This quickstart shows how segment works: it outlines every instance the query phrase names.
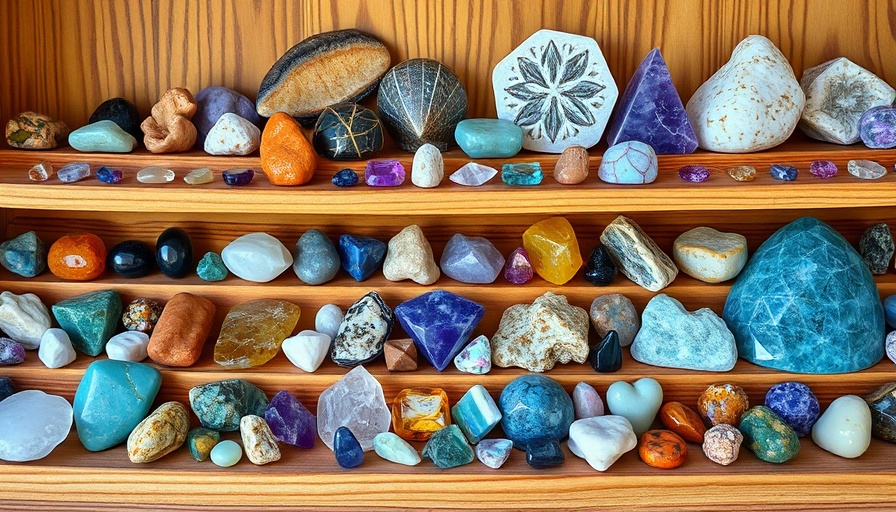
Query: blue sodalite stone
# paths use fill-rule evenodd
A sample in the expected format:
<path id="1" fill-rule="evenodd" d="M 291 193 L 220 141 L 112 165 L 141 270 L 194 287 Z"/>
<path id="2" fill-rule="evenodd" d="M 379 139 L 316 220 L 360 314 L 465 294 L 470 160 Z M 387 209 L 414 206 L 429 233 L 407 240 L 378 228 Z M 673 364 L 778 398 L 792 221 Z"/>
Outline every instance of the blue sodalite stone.
<path id="1" fill-rule="evenodd" d="M 338 187 L 353 187 L 359 182 L 359 175 L 354 170 L 346 168 L 341 170 L 334 174 L 332 181 L 333 184 Z"/>
<path id="2" fill-rule="evenodd" d="M 765 397 L 765 406 L 774 412 L 797 433 L 798 437 L 804 437 L 810 432 L 820 413 L 819 401 L 809 387 L 799 382 L 784 382 L 771 387 Z"/>
<path id="3" fill-rule="evenodd" d="M 510 382 L 503 390 L 499 399 L 499 407 L 502 413 L 501 424 L 506 436 L 513 441 L 516 448 L 525 449 L 530 441 L 547 439 L 564 440 L 568 435 L 570 426 L 574 419 L 573 403 L 568 393 L 555 381 L 545 376 L 531 374 L 519 377 Z"/>
<path id="4" fill-rule="evenodd" d="M 330 239 L 321 230 L 313 229 L 307 231 L 299 238 L 294 255 L 293 269 L 299 279 L 308 285 L 317 285 L 325 283 L 333 279 L 340 268 L 340 258 L 335 247 Z"/>
<path id="5" fill-rule="evenodd" d="M 482 237 L 466 237 L 458 232 L 448 240 L 441 257 L 440 266 L 443 273 L 451 278 L 464 283 L 479 284 L 492 283 L 500 273 L 506 260 L 490 241 Z"/>
<path id="6" fill-rule="evenodd" d="M 347 272 L 357 281 L 361 282 L 367 279 L 382 266 L 386 255 L 387 244 L 375 238 L 357 235 L 344 234 L 339 237 L 338 244 L 338 249 L 342 267 Z"/>
<path id="7" fill-rule="evenodd" d="M 565 458 L 558 439 L 548 438 L 539 438 L 529 442 L 526 447 L 526 462 L 532 467 L 536 469 L 543 469 L 560 465 L 564 462 Z"/>
<path id="8" fill-rule="evenodd" d="M 659 49 L 653 49 L 640 64 L 619 100 L 614 117 L 607 132 L 608 146 L 613 146 L 621 142 L 635 140 L 652 146 L 657 154 L 692 154 L 698 145 L 697 139 L 679 95 L 675 87 L 668 69 Z"/>
<path id="9" fill-rule="evenodd" d="M 883 357 L 885 328 L 883 309 L 877 289 L 867 266 L 852 246 L 828 225 L 814 218 L 804 217 L 784 226 L 763 243 L 749 261 L 730 291 L 724 309 L 723 316 L 736 341 L 738 352 L 741 357 L 758 365 L 792 372 L 829 374 L 854 372 L 873 366 Z"/>
<path id="10" fill-rule="evenodd" d="M 770 174 L 775 179 L 785 181 L 793 181 L 797 179 L 798 173 L 798 169 L 792 166 L 780 164 L 775 164 L 770 167 Z"/>
<path id="11" fill-rule="evenodd" d="M 485 313 L 485 309 L 482 305 L 447 291 L 437 290 L 404 302 L 395 307 L 394 314 L 406 332 L 414 341 L 418 351 L 439 371 L 444 370 L 468 341 L 472 333 Z"/>
<path id="12" fill-rule="evenodd" d="M 17 392 L 17 390 L 11 378 L 3 376 L 5 377 L 0 377 L 0 403 L 4 400 Z"/>
<path id="13" fill-rule="evenodd" d="M 457 124 L 455 131 L 455 140 L 463 151 L 472 158 L 506 158 L 515 156 L 522 148 L 523 136 L 523 130 L 513 122 L 502 119 L 465 119 Z"/>
<path id="14" fill-rule="evenodd" d="M 349 469 L 359 466 L 363 462 L 364 452 L 360 444 L 355 436 L 348 427 L 342 426 L 336 430 L 334 435 L 333 444 L 334 453 L 338 464 L 342 467 Z"/>
<path id="15" fill-rule="evenodd" d="M 104 183 L 111 184 L 115 184 L 121 181 L 123 174 L 120 170 L 104 166 L 98 169 L 96 175 L 98 180 Z"/>
<path id="16" fill-rule="evenodd" d="M 0 264 L 9 271 L 24 277 L 33 277 L 44 271 L 47 265 L 47 247 L 34 231 L 29 231 L 0 244 Z"/>
<path id="17" fill-rule="evenodd" d="M 111 360 L 98 360 L 89 365 L 75 393 L 73 404 L 75 422 L 79 438 L 86 449 L 93 451 L 101 451 L 115 446 L 125 441 L 131 432 L 148 414 L 161 384 L 161 374 L 153 367 L 139 363 Z"/>
<path id="18" fill-rule="evenodd" d="M 511 163 L 503 164 L 501 173 L 502 181 L 508 185 L 515 186 L 533 186 L 538 185 L 542 182 L 543 176 L 541 166 L 537 161 L 530 163 Z"/>
<path id="19" fill-rule="evenodd" d="M 892 327 L 896 327 L 896 295 L 890 295 L 885 298 L 883 303 L 885 312 L 886 324 Z"/>

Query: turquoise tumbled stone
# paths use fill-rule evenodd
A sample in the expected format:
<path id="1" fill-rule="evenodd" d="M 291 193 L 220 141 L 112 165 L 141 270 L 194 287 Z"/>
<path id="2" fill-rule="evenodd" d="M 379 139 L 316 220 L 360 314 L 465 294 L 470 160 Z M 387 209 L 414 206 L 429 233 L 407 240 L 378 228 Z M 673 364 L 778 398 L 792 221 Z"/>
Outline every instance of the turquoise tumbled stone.
<path id="1" fill-rule="evenodd" d="M 874 365 L 883 358 L 885 329 L 883 307 L 871 273 L 860 256 L 846 240 L 826 224 L 814 218 L 804 217 L 781 228 L 759 247 L 732 287 L 724 308 L 724 319 L 735 337 L 738 352 L 741 357 L 761 366 L 794 372 L 828 374 L 855 372 Z"/>
<path id="2" fill-rule="evenodd" d="M 68 334 L 75 349 L 87 355 L 95 357 L 103 352 L 106 343 L 115 333 L 122 314 L 122 304 L 119 294 L 113 290 L 105 290 L 80 295 L 60 302 L 52 306 L 52 312 L 59 326 Z"/>
<path id="3" fill-rule="evenodd" d="M 0 244 L 0 264 L 9 271 L 24 277 L 33 277 L 46 270 L 47 247 L 34 231 L 29 231 Z"/>
<path id="4" fill-rule="evenodd" d="M 482 385 L 476 384 L 451 408 L 451 415 L 453 419 L 469 441 L 474 444 L 479 442 L 485 436 L 500 422 L 502 415 L 492 397 Z"/>
<path id="5" fill-rule="evenodd" d="M 522 129 L 511 121 L 500 119 L 466 119 L 457 124 L 455 131 L 455 139 L 462 150 L 469 156 L 473 158 L 503 158 L 515 156 L 522 149 L 523 135 Z"/>
<path id="6" fill-rule="evenodd" d="M 473 461 L 474 453 L 472 448 L 467 442 L 457 425 L 452 424 L 435 432 L 426 444 L 422 452 L 422 456 L 431 459 L 437 467 L 447 469 L 467 464 Z"/>
<path id="7" fill-rule="evenodd" d="M 516 448 L 524 450 L 530 441 L 546 438 L 560 440 L 565 439 L 569 433 L 569 428 L 574 419 L 573 402 L 568 393 L 554 380 L 544 376 L 531 374 L 518 377 L 509 383 L 502 392 L 499 399 L 499 406 L 503 416 L 501 424 L 506 436 L 513 441 Z"/>
<path id="8" fill-rule="evenodd" d="M 537 161 L 532 163 L 508 163 L 503 165 L 501 175 L 502 181 L 508 185 L 515 186 L 533 186 L 538 185 L 542 182 L 543 174 L 540 164 Z"/>
<path id="9" fill-rule="evenodd" d="M 239 431 L 241 418 L 246 415 L 254 415 L 264 417 L 269 400 L 262 390 L 247 381 L 240 379 L 231 379 L 199 385 L 190 389 L 189 394 L 190 405 L 203 427 L 219 431 Z"/>
<path id="10" fill-rule="evenodd" d="M 214 282 L 223 280 L 227 277 L 228 271 L 220 255 L 214 252 L 207 252 L 201 259 L 197 266 L 196 272 L 199 278 L 205 281 Z"/>
<path id="11" fill-rule="evenodd" d="M 101 451 L 115 446 L 125 441 L 131 432 L 148 414 L 161 385 L 161 373 L 153 367 L 140 363 L 112 360 L 97 360 L 88 366 L 74 396 L 74 418 L 79 438 L 85 448 L 91 451 Z"/>
<path id="12" fill-rule="evenodd" d="M 111 120 L 101 120 L 72 131 L 67 139 L 71 147 L 79 151 L 96 152 L 127 153 L 133 151 L 137 144 L 137 140 Z"/>

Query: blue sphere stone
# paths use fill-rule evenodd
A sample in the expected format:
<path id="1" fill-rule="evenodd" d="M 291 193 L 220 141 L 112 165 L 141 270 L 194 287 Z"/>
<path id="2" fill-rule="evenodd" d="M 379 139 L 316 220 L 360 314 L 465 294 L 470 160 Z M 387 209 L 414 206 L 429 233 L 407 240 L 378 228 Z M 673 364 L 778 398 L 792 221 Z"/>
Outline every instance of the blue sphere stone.
<path id="1" fill-rule="evenodd" d="M 359 175 L 354 171 L 350 169 L 342 169 L 335 174 L 332 179 L 332 183 L 338 187 L 351 187 L 356 185 L 359 180 Z"/>
<path id="2" fill-rule="evenodd" d="M 765 405 L 780 416 L 782 420 L 794 429 L 799 437 L 804 437 L 810 432 L 820 413 L 820 406 L 817 398 L 808 386 L 799 382 L 791 382 L 778 383 L 770 388 L 765 398 Z"/>
<path id="3" fill-rule="evenodd" d="M 890 295 L 884 299 L 884 308 L 885 318 L 886 324 L 891 327 L 896 328 L 896 295 Z"/>
<path id="4" fill-rule="evenodd" d="M 570 426 L 574 419 L 573 403 L 571 397 L 556 381 L 541 375 L 524 375 L 513 380 L 503 390 L 499 399 L 499 407 L 503 416 L 501 422 L 506 437 L 513 441 L 516 448 L 526 449 L 530 441 L 538 440 L 541 444 L 546 439 L 564 440 L 568 435 Z"/>
<path id="5" fill-rule="evenodd" d="M 335 432 L 333 442 L 334 452 L 337 462 L 341 467 L 349 469 L 359 466 L 363 462 L 364 454 L 363 450 L 356 438 L 349 428 L 342 426 Z"/>

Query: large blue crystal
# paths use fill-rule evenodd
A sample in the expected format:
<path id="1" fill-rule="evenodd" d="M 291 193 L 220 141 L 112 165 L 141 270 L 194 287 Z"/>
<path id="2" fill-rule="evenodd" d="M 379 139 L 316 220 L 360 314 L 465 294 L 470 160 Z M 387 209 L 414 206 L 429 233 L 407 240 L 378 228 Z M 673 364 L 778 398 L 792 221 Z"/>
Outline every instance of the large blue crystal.
<path id="1" fill-rule="evenodd" d="M 806 217 L 797 220 L 780 229 L 761 245 L 733 285 L 725 304 L 723 316 L 735 337 L 740 357 L 762 366 L 793 372 L 828 374 L 854 372 L 875 365 L 884 355 L 884 314 L 879 294 L 869 270 L 853 247 L 828 225 L 814 218 Z"/>
<path id="2" fill-rule="evenodd" d="M 395 307 L 394 312 L 405 331 L 414 341 L 418 350 L 437 370 L 442 371 L 449 365 L 454 357 L 468 341 L 473 331 L 483 316 L 485 309 L 482 305 L 450 292 L 436 290 L 404 302 Z"/>
<path id="3" fill-rule="evenodd" d="M 370 237 L 357 235 L 346 234 L 339 236 L 338 249 L 342 267 L 357 281 L 361 282 L 368 278 L 381 267 L 385 258 L 387 246 L 383 241 Z"/>

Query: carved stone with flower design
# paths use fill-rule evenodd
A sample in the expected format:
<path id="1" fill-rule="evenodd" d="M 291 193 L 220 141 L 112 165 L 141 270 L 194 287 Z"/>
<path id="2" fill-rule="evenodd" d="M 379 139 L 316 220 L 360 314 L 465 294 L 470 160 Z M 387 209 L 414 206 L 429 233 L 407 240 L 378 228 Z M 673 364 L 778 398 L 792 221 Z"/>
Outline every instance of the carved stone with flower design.
<path id="1" fill-rule="evenodd" d="M 560 153 L 569 146 L 576 145 L 588 148 L 596 144 L 601 138 L 618 96 L 618 90 L 597 42 L 589 37 L 550 30 L 539 30 L 496 65 L 493 74 L 493 82 L 498 118 L 513 121 L 524 130 L 523 147 L 530 150 L 552 153 Z"/>

